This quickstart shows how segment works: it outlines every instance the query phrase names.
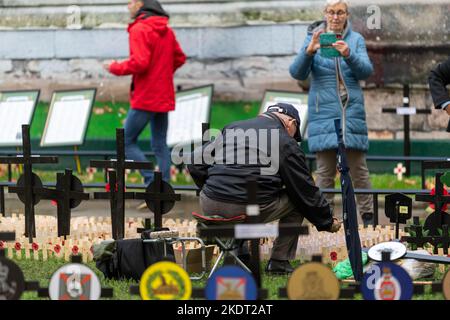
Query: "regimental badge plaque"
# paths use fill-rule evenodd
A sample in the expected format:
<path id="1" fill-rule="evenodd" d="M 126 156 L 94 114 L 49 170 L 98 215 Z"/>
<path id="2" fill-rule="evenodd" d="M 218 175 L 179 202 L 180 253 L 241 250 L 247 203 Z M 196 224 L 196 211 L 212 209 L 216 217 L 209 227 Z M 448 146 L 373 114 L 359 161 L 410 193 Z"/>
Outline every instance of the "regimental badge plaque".
<path id="1" fill-rule="evenodd" d="M 208 280 L 205 290 L 205 295 L 208 300 L 256 300 L 258 296 L 258 292 L 256 283 L 252 275 L 240 267 L 231 265 L 226 265 L 214 272 Z"/>
<path id="2" fill-rule="evenodd" d="M 161 261 L 150 266 L 143 274 L 140 281 L 139 287 L 141 298 L 144 300 L 187 300 L 191 297 L 192 291 L 192 285 L 189 276 L 185 270 L 173 262 Z"/>
<path id="3" fill-rule="evenodd" d="M 411 278 L 407 272 L 402 267 L 390 262 L 382 262 L 373 265 L 364 275 L 361 285 L 361 289 L 364 299 L 369 300 L 411 300 L 413 293 L 413 283 Z"/>
<path id="4" fill-rule="evenodd" d="M 339 282 L 332 270 L 325 265 L 317 262 L 311 262 L 302 265 L 293 272 L 288 282 L 287 290 L 288 298 L 291 300 L 338 300 L 340 293 L 340 287 Z"/>
<path id="5" fill-rule="evenodd" d="M 0 300 L 19 300 L 25 288 L 25 283 L 24 276 L 19 266 L 12 261 L 8 259 L 0 257 Z"/>
<path id="6" fill-rule="evenodd" d="M 101 285 L 96 273 L 88 267 L 82 264 L 72 263 L 64 266 L 57 270 L 52 276 L 49 287 L 49 295 L 52 300 L 98 300 L 101 295 Z"/>

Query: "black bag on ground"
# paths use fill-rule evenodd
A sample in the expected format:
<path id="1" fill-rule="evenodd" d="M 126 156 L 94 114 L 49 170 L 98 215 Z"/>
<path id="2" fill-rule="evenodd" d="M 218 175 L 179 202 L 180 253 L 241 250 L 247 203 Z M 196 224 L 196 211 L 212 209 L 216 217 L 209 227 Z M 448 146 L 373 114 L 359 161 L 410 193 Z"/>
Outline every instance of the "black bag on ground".
<path id="1" fill-rule="evenodd" d="M 164 256 L 164 243 L 160 241 L 150 242 L 144 243 L 142 239 L 124 239 L 126 240 L 111 241 L 107 242 L 105 241 L 98 245 L 94 245 L 94 258 L 97 268 L 102 271 L 106 278 L 111 279 L 132 279 L 139 281 L 144 271 L 152 264 L 162 260 L 175 262 L 174 252 L 171 244 L 166 245 L 168 255 Z"/>

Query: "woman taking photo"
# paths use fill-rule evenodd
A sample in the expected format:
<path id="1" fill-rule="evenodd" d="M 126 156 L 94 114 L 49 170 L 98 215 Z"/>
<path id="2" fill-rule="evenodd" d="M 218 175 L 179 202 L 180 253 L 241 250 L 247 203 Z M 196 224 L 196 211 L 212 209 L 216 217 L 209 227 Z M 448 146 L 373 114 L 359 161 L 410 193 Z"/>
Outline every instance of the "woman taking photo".
<path id="1" fill-rule="evenodd" d="M 308 33 L 304 43 L 293 63 L 290 67 L 290 75 L 297 80 L 306 80 L 311 73 L 312 78 L 308 101 L 308 140 L 309 150 L 316 154 L 317 167 L 316 176 L 316 184 L 321 188 L 334 188 L 336 173 L 336 151 L 338 144 L 334 126 L 334 119 L 341 118 L 344 140 L 347 150 L 350 172 L 355 188 L 371 189 L 371 185 L 365 155 L 369 146 L 363 93 L 358 81 L 368 78 L 373 72 L 373 67 L 367 53 L 364 38 L 358 33 L 352 30 L 349 18 L 349 5 L 347 0 L 327 0 L 324 12 L 325 20 L 315 22 L 308 27 Z M 360 214 L 365 225 L 372 223 L 373 219 L 373 204 L 371 195 L 358 195 L 357 200 Z M 331 45 L 339 52 L 339 57 L 326 57 L 321 55 L 320 44 L 320 37 L 321 33 L 335 33 L 337 41 Z M 327 194 L 327 199 L 333 206 L 333 194 Z"/>

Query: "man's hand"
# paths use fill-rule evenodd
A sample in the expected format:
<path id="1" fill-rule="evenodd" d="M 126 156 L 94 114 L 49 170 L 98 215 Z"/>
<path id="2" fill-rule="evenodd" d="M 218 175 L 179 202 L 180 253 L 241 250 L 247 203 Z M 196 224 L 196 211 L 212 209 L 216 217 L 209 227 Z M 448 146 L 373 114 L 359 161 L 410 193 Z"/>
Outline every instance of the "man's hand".
<path id="1" fill-rule="evenodd" d="M 446 113 L 450 116 L 450 105 L 446 105 L 448 106 L 445 108 Z"/>
<path id="2" fill-rule="evenodd" d="M 324 31 L 325 30 L 320 30 L 313 33 L 312 39 L 308 46 L 306 50 L 306 53 L 311 56 L 315 54 L 316 52 L 320 47 L 320 33 L 321 35 Z"/>
<path id="3" fill-rule="evenodd" d="M 330 228 L 331 229 L 327 231 L 333 233 L 334 233 L 339 231 L 341 227 L 342 221 L 338 221 L 338 219 L 337 218 L 333 218 L 333 222 Z"/>
<path id="4" fill-rule="evenodd" d="M 114 60 L 109 60 L 104 62 L 103 63 L 103 68 L 107 71 L 109 72 L 110 68 L 110 65 L 116 61 Z"/>
<path id="5" fill-rule="evenodd" d="M 332 44 L 335 49 L 344 57 L 348 57 L 350 54 L 350 50 L 346 42 L 342 40 L 339 40 Z"/>

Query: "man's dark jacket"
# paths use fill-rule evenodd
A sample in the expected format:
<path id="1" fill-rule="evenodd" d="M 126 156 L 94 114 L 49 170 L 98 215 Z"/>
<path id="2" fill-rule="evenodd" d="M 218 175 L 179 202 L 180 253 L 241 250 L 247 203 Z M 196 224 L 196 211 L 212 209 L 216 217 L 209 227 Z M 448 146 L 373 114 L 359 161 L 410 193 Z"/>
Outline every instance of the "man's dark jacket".
<path id="1" fill-rule="evenodd" d="M 447 85 L 450 84 L 450 58 L 444 62 L 440 63 L 431 71 L 428 79 L 429 81 L 430 90 L 433 100 L 434 104 L 436 108 L 440 108 L 443 103 L 450 101 L 450 97 L 447 89 L 446 88 Z"/>
<path id="2" fill-rule="evenodd" d="M 272 175 L 261 175 L 261 168 L 265 165 L 260 161 L 256 164 L 252 164 L 248 161 L 244 164 L 219 164 L 215 163 L 211 165 L 203 164 L 187 165 L 190 173 L 198 187 L 202 189 L 205 195 L 214 200 L 232 203 L 246 204 L 247 198 L 246 182 L 248 178 L 255 178 L 258 182 L 257 200 L 259 204 L 268 203 L 277 200 L 284 188 L 290 199 L 296 206 L 301 214 L 317 227 L 318 231 L 329 230 L 332 224 L 332 213 L 329 205 L 319 189 L 314 183 L 305 161 L 305 156 L 295 139 L 289 136 L 280 119 L 273 114 L 266 113 L 269 117 L 261 116 L 248 120 L 235 122 L 227 126 L 222 130 L 223 144 L 219 144 L 224 148 L 219 148 L 216 140 L 194 151 L 194 158 L 200 159 L 202 150 L 215 146 L 216 156 L 218 151 L 227 150 L 227 142 L 228 129 L 242 129 L 244 132 L 249 129 L 267 129 L 267 142 L 270 151 L 272 128 L 279 131 L 279 171 Z M 244 144 L 233 143 L 229 148 L 233 149 L 235 155 L 241 152 L 246 154 L 246 160 L 251 152 L 248 143 Z M 258 135 L 258 151 L 261 151 L 259 140 Z"/>

